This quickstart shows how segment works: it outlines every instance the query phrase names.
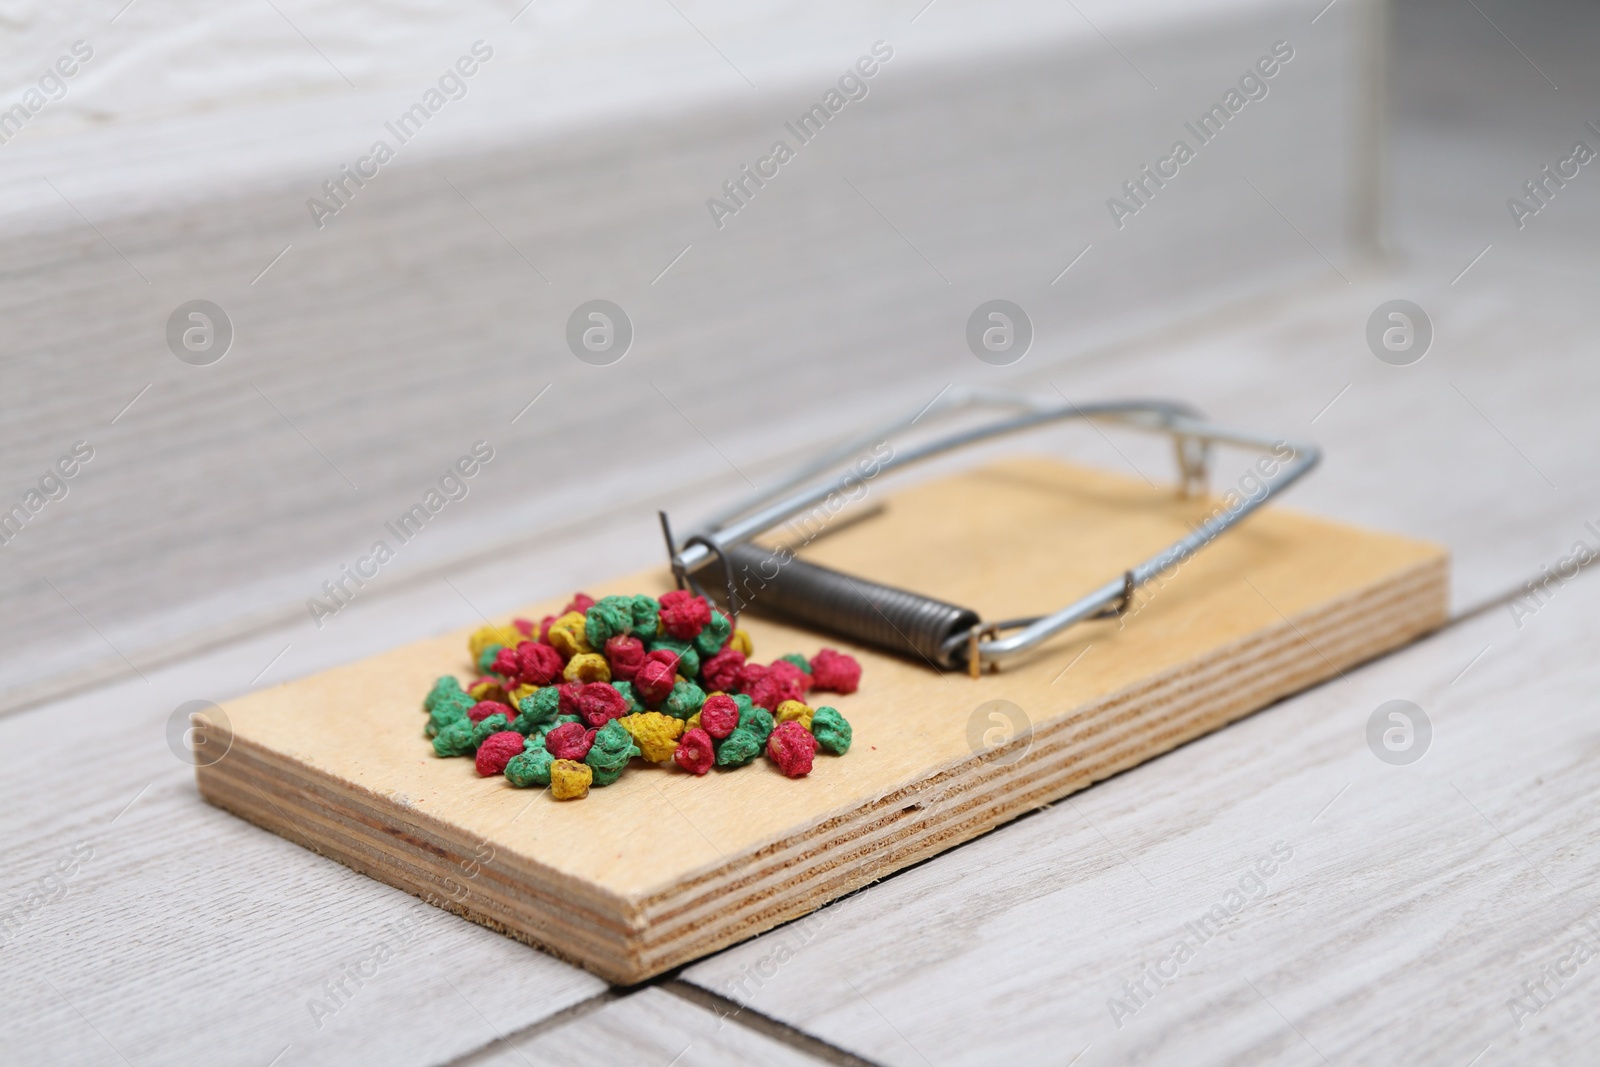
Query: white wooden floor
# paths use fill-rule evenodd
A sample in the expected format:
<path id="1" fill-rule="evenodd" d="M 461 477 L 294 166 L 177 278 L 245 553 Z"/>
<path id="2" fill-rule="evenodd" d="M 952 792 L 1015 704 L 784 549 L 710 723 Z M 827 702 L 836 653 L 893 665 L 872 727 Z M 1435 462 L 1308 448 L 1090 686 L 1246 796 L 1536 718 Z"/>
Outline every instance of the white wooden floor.
<path id="1" fill-rule="evenodd" d="M 1600 113 L 1596 81 L 1563 23 L 1542 8 L 1519 29 L 1501 5 L 1484 7 L 1532 58 L 1527 62 L 1472 6 L 1403 7 L 1399 43 L 1419 60 L 1397 63 L 1395 262 L 1326 276 L 1299 291 L 1072 360 L 1023 366 L 1022 383 L 1075 398 L 1135 393 L 1185 397 L 1219 418 L 1311 436 L 1327 446 L 1326 466 L 1295 492 L 1292 507 L 1446 542 L 1454 554 L 1455 622 L 1430 638 L 663 980 L 626 991 L 376 883 L 204 805 L 163 733 L 174 706 L 308 673 L 513 604 L 500 575 L 512 566 L 562 588 L 657 560 L 655 533 L 633 521 L 572 533 L 354 605 L 313 641 L 302 624 L 267 628 L 191 657 L 0 719 L 0 901 L 15 919 L 0 931 L 0 1062 L 293 1064 L 740 1063 L 991 1063 L 1573 1064 L 1600 1061 L 1600 859 L 1599 578 L 1586 571 L 1525 598 L 1579 541 L 1600 554 L 1600 362 L 1592 357 L 1600 190 L 1576 184 L 1521 233 L 1504 218 L 1503 198 Z M 1398 295 L 1422 304 L 1438 327 L 1433 351 L 1411 368 L 1379 364 L 1361 338 L 1371 308 Z M 1433 722 L 1431 749 L 1409 767 L 1381 763 L 1366 746 L 1367 718 L 1390 699 L 1415 701 Z M 1043 438 L 1038 446 L 1163 478 L 1160 454 L 1129 446 L 1120 454 L 1091 433 Z M 1243 905 L 1201 943 L 1188 926 L 1242 897 Z M 348 975 L 381 952 L 385 961 L 358 983 Z M 728 490 L 708 483 L 685 511 Z M 1165 963 L 1186 936 L 1193 955 Z"/>

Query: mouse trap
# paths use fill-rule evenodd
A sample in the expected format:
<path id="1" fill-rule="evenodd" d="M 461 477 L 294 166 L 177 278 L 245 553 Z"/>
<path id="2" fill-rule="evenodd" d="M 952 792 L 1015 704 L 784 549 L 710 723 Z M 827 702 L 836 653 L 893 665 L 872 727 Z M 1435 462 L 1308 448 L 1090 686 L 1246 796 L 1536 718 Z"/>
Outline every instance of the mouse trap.
<path id="1" fill-rule="evenodd" d="M 204 799 L 365 873 L 627 985 L 761 932 L 1425 634 L 1447 619 L 1448 555 L 1440 546 L 1294 513 L 1268 502 L 1317 463 L 1315 446 L 1211 425 L 1180 405 L 1152 402 L 1074 406 L 1019 395 L 953 392 L 915 418 L 854 442 L 677 541 L 664 515 L 668 566 L 588 588 L 596 596 L 689 587 L 716 600 L 752 638 L 758 659 L 826 644 L 854 656 L 864 668 L 859 691 L 831 700 L 855 728 L 852 748 L 805 778 L 789 779 L 768 766 L 701 777 L 668 769 L 622 776 L 598 802 L 533 804 L 533 792 L 475 774 L 471 760 L 435 758 L 420 731 L 419 703 L 437 676 L 465 673 L 465 629 L 227 702 L 223 721 L 201 723 L 207 748 L 227 755 L 196 770 Z M 1042 458 L 1013 457 L 887 491 L 878 478 L 970 444 L 1078 418 L 1105 430 L 1166 434 L 1175 444 L 1177 489 Z M 1255 462 L 1219 496 L 1206 491 L 1208 461 L 1216 445 L 1253 449 Z M 907 431 L 995 405 L 1005 416 L 914 447 L 900 447 Z M 558 598 L 522 612 L 535 619 L 559 610 Z"/>

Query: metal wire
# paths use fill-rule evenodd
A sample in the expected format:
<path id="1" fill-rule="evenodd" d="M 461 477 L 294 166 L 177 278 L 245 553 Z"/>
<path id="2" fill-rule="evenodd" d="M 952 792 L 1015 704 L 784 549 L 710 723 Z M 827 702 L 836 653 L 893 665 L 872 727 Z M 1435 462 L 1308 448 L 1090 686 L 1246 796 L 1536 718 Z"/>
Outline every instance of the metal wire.
<path id="1" fill-rule="evenodd" d="M 1064 406 L 1022 394 L 951 390 L 909 420 L 901 420 L 801 469 L 775 489 L 749 497 L 676 548 L 663 513 L 662 523 L 674 576 L 698 589 L 694 574 L 713 562 L 720 562 L 731 612 L 749 603 L 805 624 L 895 652 L 915 654 L 938 668 L 965 666 L 973 673 L 1027 650 L 1075 623 L 1127 612 L 1137 587 L 1161 572 L 1174 569 L 1313 468 L 1321 458 L 1318 447 L 1206 423 L 1188 406 L 1155 399 Z M 1203 490 L 1212 446 L 1217 442 L 1274 451 L 1289 448 L 1291 459 L 1269 477 L 1262 477 L 1260 495 L 1239 497 L 1176 542 L 1051 615 L 985 624 L 976 611 L 795 559 L 787 549 L 766 550 L 750 543 L 753 538 L 836 494 L 847 496 L 862 477 L 855 473 L 774 499 L 813 479 L 854 452 L 931 416 L 938 418 L 969 409 L 995 406 L 1021 409 L 1022 414 L 951 434 L 892 457 L 878 466 L 877 476 L 978 442 L 1056 422 L 1077 419 L 1106 419 L 1173 436 L 1182 495 Z"/>

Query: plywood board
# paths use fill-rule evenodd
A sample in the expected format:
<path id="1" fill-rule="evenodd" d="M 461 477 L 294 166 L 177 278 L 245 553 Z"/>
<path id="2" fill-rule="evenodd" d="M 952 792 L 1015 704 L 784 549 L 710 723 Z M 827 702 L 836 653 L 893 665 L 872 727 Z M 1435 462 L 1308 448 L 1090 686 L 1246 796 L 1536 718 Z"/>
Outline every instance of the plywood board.
<path id="1" fill-rule="evenodd" d="M 973 680 L 753 617 L 744 620 L 760 659 L 832 644 L 857 654 L 865 665 L 862 689 L 835 702 L 855 727 L 855 747 L 795 782 L 764 764 L 698 779 L 665 767 L 641 767 L 583 801 L 565 804 L 477 776 L 469 760 L 437 760 L 421 734 L 420 700 L 436 675 L 465 670 L 465 633 L 448 634 L 228 703 L 210 742 L 231 745 L 226 758 L 197 772 L 206 799 L 372 875 L 575 961 L 613 981 L 633 982 L 747 937 L 1199 735 L 1440 625 L 1447 615 L 1448 555 L 1436 546 L 1275 510 L 1264 511 L 1187 563 L 1128 618 L 1066 633 L 1014 667 Z M 992 619 L 1056 608 L 1175 538 L 1216 505 L 1148 485 L 1042 460 L 1016 460 L 918 486 L 890 498 L 882 514 L 818 542 L 808 554 L 819 562 L 967 604 Z M 1006 740 L 978 706 L 999 698 L 1021 707 L 1030 729 Z M 666 574 L 635 575 L 589 591 L 597 595 L 666 589 Z"/>

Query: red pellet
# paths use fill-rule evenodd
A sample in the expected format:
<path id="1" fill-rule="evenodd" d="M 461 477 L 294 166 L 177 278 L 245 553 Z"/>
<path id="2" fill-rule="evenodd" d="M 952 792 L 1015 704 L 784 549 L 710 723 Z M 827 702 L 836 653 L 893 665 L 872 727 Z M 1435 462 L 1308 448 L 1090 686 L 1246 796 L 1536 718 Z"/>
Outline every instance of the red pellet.
<path id="1" fill-rule="evenodd" d="M 563 610 L 562 614 L 577 612 L 581 614 L 587 612 L 596 602 L 594 598 L 582 592 L 578 592 L 574 595 L 573 599 Z"/>
<path id="2" fill-rule="evenodd" d="M 701 717 L 701 726 L 710 737 L 720 739 L 725 738 L 737 727 L 739 718 L 739 708 L 733 698 L 724 694 L 711 696 L 706 699 L 700 711 Z"/>
<path id="3" fill-rule="evenodd" d="M 822 648 L 810 661 L 815 689 L 843 694 L 853 693 L 858 689 L 861 673 L 861 665 L 852 657 L 829 648 Z"/>
<path id="4" fill-rule="evenodd" d="M 525 636 L 531 636 L 535 629 L 533 622 L 527 619 L 518 617 L 513 619 L 512 624 L 519 632 Z"/>
<path id="5" fill-rule="evenodd" d="M 518 680 L 522 669 L 519 655 L 515 647 L 507 646 L 500 649 L 497 653 L 492 665 L 493 672 L 510 680 L 515 684 Z"/>
<path id="6" fill-rule="evenodd" d="M 489 735 L 478 748 L 475 761 L 477 773 L 481 776 L 490 777 L 502 774 L 510 760 L 524 751 L 525 736 L 515 731 L 505 731 Z"/>
<path id="7" fill-rule="evenodd" d="M 608 683 L 595 682 L 583 685 L 578 697 L 579 714 L 592 727 L 602 727 L 610 720 L 623 717 L 627 712 L 627 702 L 620 692 Z"/>
<path id="8" fill-rule="evenodd" d="M 521 681 L 525 684 L 531 684 L 541 686 L 550 684 L 560 678 L 564 665 L 560 652 L 548 643 L 538 642 L 525 642 L 517 647 L 523 666 Z"/>
<path id="9" fill-rule="evenodd" d="M 468 717 L 475 724 L 494 714 L 505 714 L 508 720 L 515 718 L 517 714 L 507 705 L 498 701 L 486 700 L 474 704 L 468 711 Z"/>
<path id="10" fill-rule="evenodd" d="M 771 712 L 775 712 L 778 705 L 784 699 L 781 695 L 782 686 L 776 681 L 764 677 L 744 691 L 749 696 L 753 703 Z"/>
<path id="11" fill-rule="evenodd" d="M 781 660 L 772 664 L 754 683 L 744 690 L 754 703 L 770 711 L 776 711 L 778 705 L 787 700 L 802 700 L 811 682 L 811 677 L 790 663 Z"/>
<path id="12" fill-rule="evenodd" d="M 682 737 L 673 755 L 674 761 L 685 770 L 698 776 L 705 775 L 713 766 L 715 754 L 711 737 L 706 730 L 697 727 L 686 732 Z"/>
<path id="13" fill-rule="evenodd" d="M 667 665 L 675 674 L 678 670 L 680 656 L 676 652 L 664 648 L 655 650 L 646 655 L 646 662 L 658 662 Z"/>
<path id="14" fill-rule="evenodd" d="M 658 705 L 670 695 L 675 681 L 677 657 L 672 655 L 669 661 L 656 659 L 653 652 L 636 674 L 633 683 L 635 691 L 646 705 L 653 707 Z"/>
<path id="15" fill-rule="evenodd" d="M 559 697 L 558 706 L 558 713 L 565 715 L 580 715 L 579 697 L 584 683 L 578 682 L 570 682 L 559 685 L 558 690 Z"/>
<path id="16" fill-rule="evenodd" d="M 644 645 L 640 639 L 631 636 L 617 635 L 607 640 L 604 647 L 604 655 L 611 669 L 613 681 L 632 681 L 645 660 L 646 656 Z"/>
<path id="17" fill-rule="evenodd" d="M 736 687 L 739 669 L 745 665 L 746 658 L 742 652 L 732 648 L 725 648 L 703 662 L 701 670 L 702 676 L 711 690 L 730 691 Z"/>
<path id="18" fill-rule="evenodd" d="M 548 643 L 548 633 L 551 626 L 559 616 L 553 615 L 547 615 L 542 618 L 539 627 L 539 641 Z"/>
<path id="19" fill-rule="evenodd" d="M 770 665 L 767 677 L 775 676 L 787 682 L 800 686 L 802 694 L 812 688 L 814 683 L 812 675 L 802 670 L 787 660 L 779 659 Z"/>
<path id="20" fill-rule="evenodd" d="M 533 641 L 522 641 L 515 646 L 503 648 L 497 654 L 493 667 L 495 672 L 509 679 L 515 684 L 546 685 L 558 679 L 562 674 L 563 663 L 560 653 L 549 644 Z"/>
<path id="21" fill-rule="evenodd" d="M 764 665 L 751 662 L 746 662 L 737 669 L 734 685 L 739 692 L 748 694 L 757 682 L 767 674 L 769 668 Z"/>
<path id="22" fill-rule="evenodd" d="M 695 595 L 685 590 L 674 590 L 659 597 L 661 623 L 669 635 L 680 640 L 692 640 L 711 621 L 711 607 L 704 597 Z"/>
<path id="23" fill-rule="evenodd" d="M 585 728 L 581 723 L 569 722 L 556 727 L 545 736 L 545 747 L 555 758 L 582 761 L 592 745 L 597 730 Z"/>
<path id="24" fill-rule="evenodd" d="M 779 723 L 768 739 L 767 754 L 785 775 L 792 778 L 803 777 L 811 771 L 817 746 L 816 738 L 795 719 Z"/>

